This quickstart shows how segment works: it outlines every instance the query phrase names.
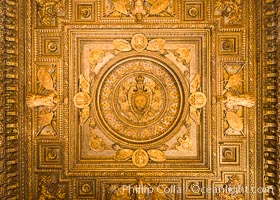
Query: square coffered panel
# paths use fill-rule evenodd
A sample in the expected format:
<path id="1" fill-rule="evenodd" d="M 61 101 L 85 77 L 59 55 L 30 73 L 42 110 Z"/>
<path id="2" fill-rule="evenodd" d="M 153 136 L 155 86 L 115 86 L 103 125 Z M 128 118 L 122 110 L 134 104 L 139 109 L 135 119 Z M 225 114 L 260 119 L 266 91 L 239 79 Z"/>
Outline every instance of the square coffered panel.
<path id="1" fill-rule="evenodd" d="M 209 162 L 211 154 L 208 147 L 209 142 L 209 134 L 205 134 L 211 130 L 211 119 L 207 118 L 207 113 L 211 113 L 210 102 L 206 95 L 211 93 L 210 89 L 211 85 L 206 84 L 210 77 L 209 50 L 209 43 L 211 39 L 208 30 L 201 31 L 177 30 L 175 38 L 163 33 L 156 38 L 152 37 L 153 33 L 148 34 L 124 32 L 120 34 L 112 34 L 108 31 L 108 35 L 105 39 L 102 32 L 72 32 L 70 42 L 71 58 L 69 66 L 75 67 L 70 70 L 71 84 L 80 83 L 75 87 L 70 89 L 70 102 L 74 102 L 70 107 L 70 118 L 74 120 L 69 129 L 70 138 L 76 138 L 76 140 L 70 140 L 68 145 L 76 148 L 69 148 L 70 159 L 77 159 L 76 164 L 69 167 L 74 170 L 92 165 L 98 165 L 100 158 L 107 160 L 108 165 L 113 165 L 138 169 L 144 167 L 155 168 L 162 170 L 172 167 L 190 170 L 193 163 L 197 163 L 196 168 L 210 169 Z M 138 150 L 143 152 L 145 164 L 138 166 L 135 161 Z M 83 82 L 86 82 L 86 89 L 83 89 Z M 100 37 L 104 38 L 100 41 L 95 39 Z M 208 152 L 203 156 L 202 151 Z"/>

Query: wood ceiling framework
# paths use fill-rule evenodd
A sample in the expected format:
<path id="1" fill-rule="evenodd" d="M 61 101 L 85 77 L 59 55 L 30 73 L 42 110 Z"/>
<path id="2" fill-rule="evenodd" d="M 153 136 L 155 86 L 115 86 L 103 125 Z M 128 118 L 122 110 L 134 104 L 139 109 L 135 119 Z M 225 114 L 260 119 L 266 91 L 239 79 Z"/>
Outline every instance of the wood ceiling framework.
<path id="1" fill-rule="evenodd" d="M 263 199 L 279 199 L 279 134 L 279 46 L 280 8 L 277 0 L 132 0 L 0 0 L 0 49 L 1 53 L 0 68 L 0 199 L 95 199 L 99 200 L 132 199 Z M 193 186 L 216 188 L 233 187 L 269 188 L 271 192 L 255 194 L 240 192 L 195 192 L 189 188 Z M 148 190 L 142 192 L 124 189 L 128 187 L 136 188 L 142 186 Z M 161 193 L 164 189 L 173 192 Z"/>

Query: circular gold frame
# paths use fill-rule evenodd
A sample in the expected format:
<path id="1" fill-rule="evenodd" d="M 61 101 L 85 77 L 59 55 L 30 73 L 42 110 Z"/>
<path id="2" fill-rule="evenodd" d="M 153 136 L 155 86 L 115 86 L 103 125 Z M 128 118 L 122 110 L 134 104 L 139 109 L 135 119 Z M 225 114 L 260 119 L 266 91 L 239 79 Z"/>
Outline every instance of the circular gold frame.
<path id="1" fill-rule="evenodd" d="M 163 143 L 169 139 L 180 129 L 182 125 L 185 120 L 188 113 L 188 104 L 187 100 L 189 93 L 189 87 L 182 73 L 175 64 L 168 59 L 163 56 L 153 52 L 147 51 L 140 52 L 130 52 L 120 53 L 105 64 L 98 73 L 95 81 L 92 85 L 92 89 L 93 101 L 92 111 L 95 117 L 98 127 L 110 137 L 114 142 L 126 147 L 136 147 L 151 148 Z M 121 64 L 131 60 L 143 60 L 145 59 L 154 62 L 160 65 L 175 80 L 178 88 L 179 96 L 180 100 L 179 104 L 178 113 L 173 123 L 166 132 L 157 137 L 150 140 L 146 140 L 142 141 L 129 139 L 122 136 L 110 127 L 104 119 L 101 111 L 100 104 L 101 88 L 106 78 L 115 68 Z"/>

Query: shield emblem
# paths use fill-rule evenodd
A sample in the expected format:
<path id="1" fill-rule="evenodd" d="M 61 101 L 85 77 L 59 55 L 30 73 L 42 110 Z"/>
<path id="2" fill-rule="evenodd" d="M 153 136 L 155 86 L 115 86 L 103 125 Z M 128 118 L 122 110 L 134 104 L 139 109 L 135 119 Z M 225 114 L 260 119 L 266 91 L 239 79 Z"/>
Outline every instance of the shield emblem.
<path id="1" fill-rule="evenodd" d="M 134 112 L 138 115 L 143 116 L 146 112 L 148 109 L 150 102 L 150 100 L 149 95 L 144 93 L 145 92 L 139 91 L 132 95 L 132 107 Z"/>

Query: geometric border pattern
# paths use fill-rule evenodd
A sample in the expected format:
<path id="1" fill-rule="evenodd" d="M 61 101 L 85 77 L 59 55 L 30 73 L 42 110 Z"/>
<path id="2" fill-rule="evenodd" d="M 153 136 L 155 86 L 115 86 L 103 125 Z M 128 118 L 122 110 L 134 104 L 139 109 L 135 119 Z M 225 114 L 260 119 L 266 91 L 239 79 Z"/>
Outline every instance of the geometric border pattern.
<path id="1" fill-rule="evenodd" d="M 266 77 L 262 82 L 263 88 L 262 94 L 263 100 L 262 126 L 264 135 L 263 148 L 264 164 L 263 168 L 265 172 L 263 183 L 265 186 L 274 188 L 277 192 L 273 195 L 272 193 L 266 195 L 266 199 L 275 199 L 279 198 L 280 192 L 279 182 L 280 176 L 280 130 L 279 123 L 280 125 L 279 111 L 280 113 L 279 100 L 280 95 L 279 88 L 279 72 L 280 74 L 279 63 L 280 41 L 279 28 L 280 22 L 279 1 L 267 1 L 263 0 L 262 14 L 261 25 L 265 28 L 262 32 L 263 36 L 262 46 L 259 49 L 263 49 L 263 53 L 260 65 L 262 66 L 263 75 Z"/>
<path id="2" fill-rule="evenodd" d="M 19 143 L 18 114 L 19 104 L 18 100 L 19 96 L 18 83 L 19 83 L 18 76 L 18 31 L 16 25 L 19 20 L 18 18 L 17 1 L 13 0 L 7 1 L 1 0 L 0 3 L 0 58 L 0 82 L 1 80 L 0 89 L 0 136 L 2 140 L 0 147 L 0 199 L 8 198 L 11 199 L 16 199 L 20 198 L 19 191 L 19 172 L 17 171 L 19 159 L 18 147 Z"/>

